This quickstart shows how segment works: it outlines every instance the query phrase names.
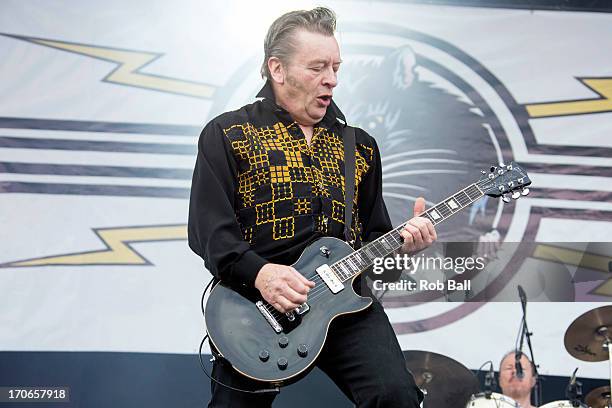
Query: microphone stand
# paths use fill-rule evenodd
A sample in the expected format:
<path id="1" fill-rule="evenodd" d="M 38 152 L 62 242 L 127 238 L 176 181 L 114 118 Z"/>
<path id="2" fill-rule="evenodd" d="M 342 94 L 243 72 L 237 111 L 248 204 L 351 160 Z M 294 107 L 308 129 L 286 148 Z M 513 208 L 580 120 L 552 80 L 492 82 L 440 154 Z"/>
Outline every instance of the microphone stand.
<path id="1" fill-rule="evenodd" d="M 491 397 L 493 392 L 493 387 L 496 385 L 495 380 L 493 361 L 489 361 L 490 365 L 489 370 L 485 375 L 484 384 L 484 391 L 485 397 L 488 401 Z"/>
<path id="2" fill-rule="evenodd" d="M 519 285 L 519 295 L 521 302 L 523 313 L 521 328 L 521 338 L 519 351 L 523 352 L 522 351 L 523 343 L 524 338 L 526 338 L 530 354 L 530 358 L 533 365 L 534 370 L 534 374 L 536 377 L 536 382 L 534 388 L 534 400 L 535 406 L 540 406 L 542 399 L 542 395 L 541 380 L 538 371 L 537 372 L 538 365 L 535 360 L 534 355 L 531 339 L 533 332 L 529 331 L 526 318 L 526 313 L 527 299 L 524 292 L 523 288 Z"/>

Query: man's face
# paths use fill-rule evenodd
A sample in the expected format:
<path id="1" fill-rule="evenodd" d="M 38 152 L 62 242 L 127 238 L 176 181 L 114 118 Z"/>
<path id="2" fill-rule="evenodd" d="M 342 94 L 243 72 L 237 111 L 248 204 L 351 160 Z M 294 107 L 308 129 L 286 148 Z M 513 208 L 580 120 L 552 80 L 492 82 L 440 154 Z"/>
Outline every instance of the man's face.
<path id="1" fill-rule="evenodd" d="M 526 356 L 522 355 L 520 360 L 524 375 L 522 379 L 516 378 L 515 363 L 515 355 L 513 353 L 504 358 L 500 367 L 499 384 L 504 394 L 515 399 L 523 397 L 530 394 L 531 390 L 535 384 L 535 378 L 533 375 L 531 364 Z"/>
<path id="2" fill-rule="evenodd" d="M 333 89 L 337 84 L 337 72 L 341 62 L 338 44 L 334 36 L 328 36 L 299 29 L 295 34 L 294 40 L 296 45 L 294 53 L 285 66 L 285 82 L 283 86 L 283 99 L 284 107 L 300 125 L 310 126 L 319 122 L 324 116 L 332 98 Z"/>

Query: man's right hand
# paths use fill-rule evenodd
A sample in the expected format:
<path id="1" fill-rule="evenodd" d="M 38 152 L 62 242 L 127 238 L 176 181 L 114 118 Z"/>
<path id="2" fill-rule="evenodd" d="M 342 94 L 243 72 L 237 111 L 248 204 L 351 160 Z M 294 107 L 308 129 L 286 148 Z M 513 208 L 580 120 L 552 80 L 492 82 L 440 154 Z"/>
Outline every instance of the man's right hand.
<path id="1" fill-rule="evenodd" d="M 306 302 L 309 290 L 315 286 L 315 283 L 307 279 L 292 267 L 278 264 L 268 263 L 261 268 L 255 280 L 255 286 L 260 292 L 263 298 L 276 309 L 283 313 L 291 311 Z"/>

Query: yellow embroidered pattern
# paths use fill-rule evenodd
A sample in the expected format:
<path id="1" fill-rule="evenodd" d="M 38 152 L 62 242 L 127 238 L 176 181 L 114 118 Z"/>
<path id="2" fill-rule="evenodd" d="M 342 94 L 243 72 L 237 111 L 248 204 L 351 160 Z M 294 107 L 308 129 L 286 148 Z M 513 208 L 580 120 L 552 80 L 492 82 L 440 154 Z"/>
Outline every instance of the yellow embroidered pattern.
<path id="1" fill-rule="evenodd" d="M 245 240 L 251 242 L 264 231 L 271 231 L 272 240 L 288 239 L 294 237 L 296 226 L 303 217 L 308 216 L 311 224 L 314 218 L 315 229 L 323 233 L 330 233 L 329 219 L 344 225 L 344 152 L 342 136 L 322 127 L 315 128 L 310 147 L 295 122 L 288 126 L 279 122 L 271 126 L 256 128 L 251 123 L 237 124 L 223 130 L 230 143 L 239 166 L 237 214 Z M 354 201 L 354 222 L 353 235 L 359 235 L 361 227 L 358 223 L 357 204 L 359 183 L 370 167 L 374 152 L 371 147 L 358 144 L 356 151 L 356 182 Z M 320 213 L 313 214 L 313 202 L 321 199 Z"/>

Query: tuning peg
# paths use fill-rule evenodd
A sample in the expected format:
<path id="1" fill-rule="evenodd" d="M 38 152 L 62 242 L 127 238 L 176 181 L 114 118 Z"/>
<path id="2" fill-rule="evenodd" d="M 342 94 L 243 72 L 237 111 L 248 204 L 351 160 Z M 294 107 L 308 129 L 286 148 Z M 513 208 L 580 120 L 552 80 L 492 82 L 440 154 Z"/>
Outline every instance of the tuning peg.
<path id="1" fill-rule="evenodd" d="M 500 162 L 499 165 L 499 167 L 503 167 L 501 168 L 505 167 L 505 164 L 502 162 Z"/>
<path id="2" fill-rule="evenodd" d="M 525 187 L 521 192 L 521 193 L 523 196 L 527 196 L 529 194 L 530 190 L 529 188 Z"/>
<path id="3" fill-rule="evenodd" d="M 521 192 L 517 191 L 515 191 L 513 192 L 511 197 L 516 200 L 517 199 L 521 196 Z"/>
<path id="4" fill-rule="evenodd" d="M 508 203 L 512 200 L 507 196 L 509 195 L 503 194 L 502 197 L 502 201 L 506 203 Z"/>
<path id="5" fill-rule="evenodd" d="M 488 173 L 484 170 L 481 170 L 481 174 L 485 175 Z"/>

